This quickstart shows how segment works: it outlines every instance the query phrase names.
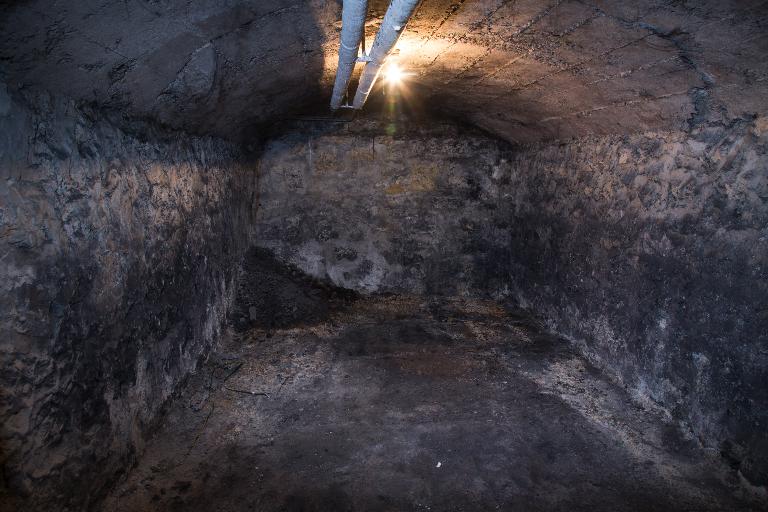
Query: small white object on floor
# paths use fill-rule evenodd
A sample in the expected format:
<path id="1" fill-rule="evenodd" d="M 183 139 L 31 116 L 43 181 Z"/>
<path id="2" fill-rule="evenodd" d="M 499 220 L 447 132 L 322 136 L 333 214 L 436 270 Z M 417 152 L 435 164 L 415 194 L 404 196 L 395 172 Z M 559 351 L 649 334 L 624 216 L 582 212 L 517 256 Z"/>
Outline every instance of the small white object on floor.
<path id="1" fill-rule="evenodd" d="M 436 468 L 440 468 L 442 464 L 443 463 L 439 462 L 436 464 Z"/>

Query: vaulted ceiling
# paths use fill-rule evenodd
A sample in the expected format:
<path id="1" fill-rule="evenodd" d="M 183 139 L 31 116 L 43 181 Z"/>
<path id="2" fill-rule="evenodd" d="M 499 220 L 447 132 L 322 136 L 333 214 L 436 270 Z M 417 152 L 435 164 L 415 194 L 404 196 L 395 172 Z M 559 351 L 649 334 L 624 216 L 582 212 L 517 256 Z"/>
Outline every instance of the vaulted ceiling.
<path id="1" fill-rule="evenodd" d="M 575 136 L 691 127 L 704 120 L 727 123 L 736 117 L 768 115 L 768 1 L 557 0 L 424 0 L 406 29 L 393 57 L 412 74 L 404 100 L 457 117 L 514 142 L 569 138 Z M 340 21 L 340 0 L 199 0 L 50 1 L 29 0 L 9 3 L 0 19 L 0 79 L 13 88 L 41 89 L 94 104 L 127 117 L 148 118 L 189 131 L 237 138 L 251 127 L 303 112 L 322 112 L 329 98 L 335 71 Z M 388 2 L 372 0 L 366 35 L 370 44 Z"/>

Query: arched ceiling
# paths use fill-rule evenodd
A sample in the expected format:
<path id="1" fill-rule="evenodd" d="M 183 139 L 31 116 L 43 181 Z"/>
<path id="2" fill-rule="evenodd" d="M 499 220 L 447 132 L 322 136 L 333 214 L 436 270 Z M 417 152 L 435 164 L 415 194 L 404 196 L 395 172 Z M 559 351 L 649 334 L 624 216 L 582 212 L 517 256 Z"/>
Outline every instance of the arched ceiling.
<path id="1" fill-rule="evenodd" d="M 594 134 L 622 133 L 692 126 L 703 120 L 728 122 L 731 118 L 767 114 L 768 103 L 768 1 L 551 0 L 424 0 L 402 37 L 395 58 L 414 75 L 409 79 L 410 101 L 455 116 L 517 143 Z M 13 88 L 43 89 L 91 103 L 128 117 L 149 118 L 192 132 L 237 137 L 254 124 L 260 125 L 303 111 L 322 112 L 328 100 L 335 70 L 340 11 L 340 0 L 199 0 L 50 1 L 28 0 L 8 4 L 0 21 L 0 78 Z M 371 41 L 387 0 L 372 0 L 367 32 Z"/>
<path id="2" fill-rule="evenodd" d="M 768 98 L 768 3 L 743 1 L 547 0 L 438 1 L 425 2 L 423 11 L 409 24 L 400 57 L 418 70 L 419 76 L 430 92 L 427 101 L 437 103 L 473 123 L 515 141 L 563 138 L 591 134 L 621 133 L 686 126 L 704 117 L 750 115 L 767 112 Z"/>
<path id="3" fill-rule="evenodd" d="M 36 86 L 80 100 L 88 101 L 130 116 L 157 119 L 172 126 L 198 133 L 235 136 L 254 122 L 268 121 L 323 91 L 319 86 L 332 80 L 326 60 L 337 51 L 335 23 L 340 11 L 337 2 L 321 0 L 294 1 L 274 0 L 125 0 L 73 1 L 29 0 L 15 3 L 0 20 L 0 63 L 9 84 Z"/>

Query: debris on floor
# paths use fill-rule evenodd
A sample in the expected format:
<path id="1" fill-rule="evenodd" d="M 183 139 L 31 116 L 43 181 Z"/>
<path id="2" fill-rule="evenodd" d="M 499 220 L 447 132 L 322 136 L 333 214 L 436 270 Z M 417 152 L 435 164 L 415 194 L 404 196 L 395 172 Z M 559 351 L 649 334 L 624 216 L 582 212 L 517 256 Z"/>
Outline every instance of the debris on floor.
<path id="1" fill-rule="evenodd" d="M 635 407 L 630 396 L 595 370 L 564 341 L 542 330 L 531 318 L 491 302 L 390 296 L 357 300 L 311 325 L 281 329 L 272 326 L 231 333 L 220 352 L 230 358 L 214 357 L 191 379 L 134 469 L 104 504 L 102 511 L 258 511 L 555 510 L 623 511 L 628 510 L 758 510 L 742 492 L 737 475 L 687 437 L 659 411 Z M 444 466 L 446 453 L 455 462 Z M 431 465 L 440 472 L 423 470 Z"/>

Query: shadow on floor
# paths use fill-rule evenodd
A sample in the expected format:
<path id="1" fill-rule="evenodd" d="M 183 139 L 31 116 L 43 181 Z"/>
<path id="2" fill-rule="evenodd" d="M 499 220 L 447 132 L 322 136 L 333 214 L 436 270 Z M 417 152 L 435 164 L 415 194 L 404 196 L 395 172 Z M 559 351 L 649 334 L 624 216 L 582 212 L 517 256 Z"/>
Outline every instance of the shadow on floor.
<path id="1" fill-rule="evenodd" d="M 103 506 L 108 511 L 393 511 L 408 510 L 479 511 L 483 510 L 562 511 L 758 510 L 759 506 L 742 495 L 736 477 L 716 459 L 711 459 L 667 421 L 662 411 L 633 402 L 622 389 L 606 380 L 564 342 L 538 329 L 533 321 L 488 302 L 395 297 L 359 300 L 312 326 L 267 331 L 254 328 L 234 335 L 192 380 L 169 412 L 163 428 L 148 445 L 141 462 Z"/>

